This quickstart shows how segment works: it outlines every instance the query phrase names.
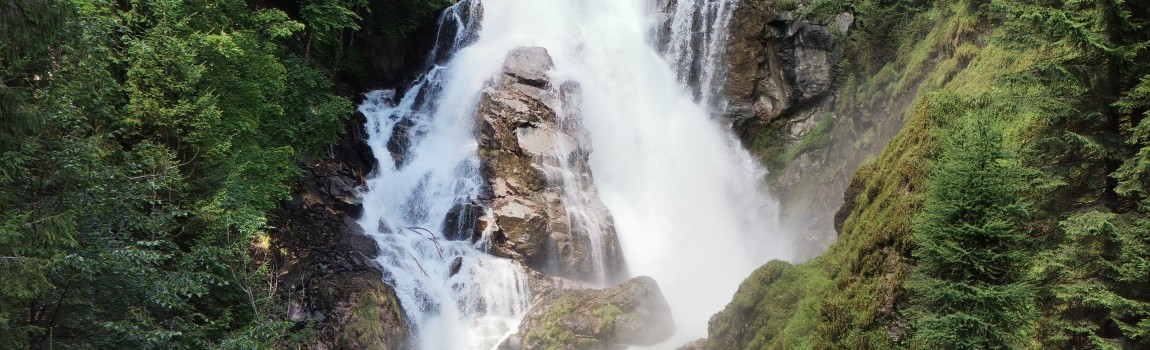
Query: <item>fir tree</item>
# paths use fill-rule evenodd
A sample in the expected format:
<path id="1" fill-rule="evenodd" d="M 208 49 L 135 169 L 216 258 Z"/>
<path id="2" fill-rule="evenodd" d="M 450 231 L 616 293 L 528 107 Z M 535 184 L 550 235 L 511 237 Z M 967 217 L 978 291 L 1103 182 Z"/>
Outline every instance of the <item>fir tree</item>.
<path id="1" fill-rule="evenodd" d="M 916 248 L 913 254 L 918 263 L 905 285 L 915 296 L 910 313 L 916 320 L 912 345 L 925 348 L 976 349 L 1004 349 L 1021 347 L 1033 300 L 1033 287 L 1023 279 L 1030 262 L 1027 236 L 1017 228 L 1028 212 L 1021 199 L 1022 175 L 1003 148 L 1001 134 L 989 122 L 964 126 L 946 140 L 929 181 L 930 188 L 922 210 L 913 220 Z"/>

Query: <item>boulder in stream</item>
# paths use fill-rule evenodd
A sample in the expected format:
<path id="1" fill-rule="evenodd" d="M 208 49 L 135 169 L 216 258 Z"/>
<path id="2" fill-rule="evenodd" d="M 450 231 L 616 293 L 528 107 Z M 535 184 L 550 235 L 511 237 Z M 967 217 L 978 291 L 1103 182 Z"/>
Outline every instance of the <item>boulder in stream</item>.
<path id="1" fill-rule="evenodd" d="M 541 47 L 518 47 L 509 52 L 501 72 L 482 92 L 476 113 L 477 137 L 482 174 L 490 193 L 489 203 L 492 217 L 467 217 L 465 222 L 453 222 L 452 227 L 470 227 L 473 231 L 492 230 L 494 254 L 523 262 L 528 267 L 550 275 L 598 284 L 619 282 L 627 276 L 612 217 L 598 196 L 587 160 L 592 150 L 588 133 L 582 124 L 580 87 L 574 82 L 552 81 L 547 72 L 555 68 L 547 50 Z"/>
<path id="2" fill-rule="evenodd" d="M 581 350 L 602 349 L 623 349 L 629 346 L 650 346 L 669 339 L 675 330 L 670 307 L 653 278 L 641 276 L 629 280 L 617 286 L 605 289 L 570 289 L 556 292 L 537 303 L 529 310 L 519 328 L 519 332 L 501 346 L 502 349 L 540 350 L 545 349 Z"/>

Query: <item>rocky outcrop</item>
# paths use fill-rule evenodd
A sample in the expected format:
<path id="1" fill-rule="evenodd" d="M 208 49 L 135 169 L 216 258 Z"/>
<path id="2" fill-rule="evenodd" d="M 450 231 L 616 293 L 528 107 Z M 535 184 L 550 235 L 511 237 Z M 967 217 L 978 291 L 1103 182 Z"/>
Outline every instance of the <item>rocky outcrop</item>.
<path id="1" fill-rule="evenodd" d="M 304 172 L 295 189 L 292 200 L 282 203 L 277 218 L 273 221 L 267 249 L 277 287 L 277 294 L 288 306 L 288 319 L 297 323 L 297 327 L 312 327 L 317 335 L 310 347 L 314 349 L 403 349 L 409 333 L 403 314 L 392 288 L 382 282 L 382 271 L 374 259 L 379 249 L 375 240 L 365 235 L 355 219 L 361 210 L 358 186 L 362 180 L 363 168 L 347 165 L 363 163 L 321 161 L 303 165 Z"/>
<path id="2" fill-rule="evenodd" d="M 501 345 L 501 349 L 529 350 L 556 349 L 572 350 L 611 349 L 625 349 L 628 345 L 650 346 L 666 340 L 674 333 L 675 328 L 669 306 L 655 281 L 648 277 L 637 277 L 611 288 L 598 290 L 590 289 L 570 289 L 558 291 L 545 296 L 527 312 L 517 334 Z"/>
<path id="3" fill-rule="evenodd" d="M 866 118 L 852 115 L 840 116 L 835 112 L 840 110 L 835 92 L 836 66 L 842 51 L 839 39 L 849 31 L 854 19 L 850 13 L 841 13 L 831 18 L 809 19 L 801 7 L 792 11 L 783 11 L 774 0 L 748 0 L 741 3 L 732 14 L 726 60 L 729 65 L 724 93 L 730 102 L 726 114 L 745 145 L 754 145 L 771 171 L 769 181 L 772 193 L 782 202 L 784 224 L 794 231 L 805 233 L 795 242 L 797 259 L 802 260 L 825 250 L 836 238 L 831 214 L 842 202 L 842 194 L 850 180 L 850 175 L 869 154 L 870 149 L 861 149 L 854 141 L 865 137 L 860 130 L 866 130 Z"/>
<path id="4" fill-rule="evenodd" d="M 727 113 L 745 140 L 779 117 L 795 113 L 827 96 L 835 76 L 834 67 L 839 54 L 837 37 L 832 32 L 845 30 L 850 24 L 826 26 L 804 20 L 795 20 L 789 12 L 779 11 L 771 0 L 749 0 L 737 7 L 732 15 L 726 58 L 728 64 L 727 85 L 724 92 L 730 103 Z"/>
<path id="5" fill-rule="evenodd" d="M 546 74 L 554 66 L 545 49 L 538 47 L 522 47 L 510 51 L 501 74 L 483 90 L 476 116 L 477 136 L 482 162 L 481 172 L 491 189 L 488 205 L 493 215 L 478 218 L 473 230 L 494 230 L 495 254 L 524 262 L 527 266 L 551 275 L 596 283 L 615 281 L 626 274 L 612 220 L 606 208 L 598 198 L 587 162 L 591 150 L 589 138 L 578 113 L 581 95 L 578 85 L 570 82 L 554 83 Z"/>

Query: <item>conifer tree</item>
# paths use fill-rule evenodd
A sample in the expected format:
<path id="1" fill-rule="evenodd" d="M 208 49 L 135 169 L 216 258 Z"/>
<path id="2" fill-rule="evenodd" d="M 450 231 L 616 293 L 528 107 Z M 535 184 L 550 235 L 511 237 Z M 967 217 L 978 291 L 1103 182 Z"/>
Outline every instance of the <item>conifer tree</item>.
<path id="1" fill-rule="evenodd" d="M 966 124 L 944 141 L 940 156 L 928 181 L 930 187 L 922 211 L 913 219 L 916 266 L 905 285 L 915 296 L 909 314 L 916 320 L 912 344 L 921 348 L 976 349 L 1007 349 L 1020 347 L 1032 308 L 1034 289 L 1023 277 L 1031 261 L 1025 232 L 1019 230 L 1020 222 L 1027 214 L 1027 207 L 1021 200 L 1022 176 L 1003 147 L 1001 133 L 989 122 Z"/>

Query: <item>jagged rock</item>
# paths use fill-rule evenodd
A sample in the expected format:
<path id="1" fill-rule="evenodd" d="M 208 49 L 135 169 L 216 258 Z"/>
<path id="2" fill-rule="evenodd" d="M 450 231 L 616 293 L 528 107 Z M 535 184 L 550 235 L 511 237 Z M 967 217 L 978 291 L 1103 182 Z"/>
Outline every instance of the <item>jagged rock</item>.
<path id="1" fill-rule="evenodd" d="M 345 277 L 341 280 L 328 279 L 329 283 L 324 285 L 324 292 L 330 293 L 330 297 L 337 301 L 328 309 L 341 317 L 331 321 L 339 326 L 342 330 L 334 340 L 333 349 L 391 349 L 395 350 L 406 349 L 408 338 L 407 324 L 398 299 L 391 288 L 382 282 L 379 274 L 364 272 Z M 324 315 L 312 316 L 317 319 Z"/>
<path id="2" fill-rule="evenodd" d="M 864 134 L 870 118 L 865 116 L 868 112 L 839 115 L 844 106 L 838 106 L 834 89 L 835 69 L 842 50 L 838 39 L 849 30 L 855 19 L 850 13 L 841 13 L 830 18 L 813 19 L 778 10 L 774 0 L 745 0 L 734 10 L 730 24 L 726 61 L 729 67 L 724 93 L 729 102 L 725 115 L 731 120 L 735 131 L 745 145 L 752 145 L 757 137 L 770 142 L 757 144 L 767 158 L 771 172 L 768 180 L 771 191 L 782 203 L 782 224 L 804 234 L 793 242 L 795 258 L 801 261 L 823 251 L 836 239 L 832 217 L 823 213 L 833 213 L 843 201 L 841 195 L 850 180 L 850 175 L 872 151 L 873 143 L 869 141 L 864 145 L 853 142 L 861 139 L 886 141 L 885 135 Z"/>
<path id="3" fill-rule="evenodd" d="M 549 299 L 536 303 L 526 314 L 517 334 L 505 344 L 506 348 L 527 350 L 550 349 L 622 349 L 629 345 L 650 346 L 669 339 L 675 329 L 670 308 L 654 280 L 646 276 L 634 278 L 614 287 L 600 290 L 586 289 L 572 289 L 556 292 Z"/>
<path id="4" fill-rule="evenodd" d="M 654 15 L 656 23 L 653 27 L 653 32 L 651 37 L 656 38 L 656 47 L 660 53 L 666 53 L 670 39 L 672 23 L 678 3 L 678 0 L 655 0 L 653 4 Z"/>
<path id="5" fill-rule="evenodd" d="M 387 143 L 386 148 L 394 159 L 396 168 L 402 167 L 405 163 L 407 150 L 410 145 L 410 141 L 415 131 L 413 128 L 415 125 L 414 121 L 405 118 L 394 125 L 392 134 Z"/>
<path id="6" fill-rule="evenodd" d="M 855 16 L 851 13 L 847 12 L 843 12 L 835 16 L 833 20 L 835 28 L 837 29 L 839 33 L 844 35 L 847 34 L 850 28 L 853 24 L 855 20 Z"/>
<path id="7" fill-rule="evenodd" d="M 503 73 L 482 91 L 476 116 L 477 132 L 482 174 L 490 191 L 491 218 L 467 218 L 476 232 L 492 230 L 495 242 L 494 253 L 521 261 L 531 268 L 558 276 L 599 283 L 616 281 L 626 275 L 611 217 L 595 192 L 588 160 L 591 150 L 590 139 L 579 114 L 581 95 L 578 85 L 572 82 L 552 82 L 547 75 L 553 64 L 545 49 L 538 47 L 520 47 L 511 51 L 505 61 Z M 571 180 L 582 198 L 578 206 L 596 219 L 593 225 L 568 216 L 569 207 L 563 204 L 565 184 Z M 589 234 L 602 234 L 604 266 L 609 270 L 605 277 L 598 272 Z"/>
<path id="8" fill-rule="evenodd" d="M 407 341 L 408 331 L 402 310 L 391 287 L 383 283 L 381 266 L 373 259 L 379 252 L 378 242 L 365 234 L 356 220 L 360 207 L 357 187 L 361 178 L 360 171 L 346 164 L 326 161 L 302 165 L 304 174 L 296 186 L 292 200 L 281 203 L 276 217 L 271 223 L 268 252 L 277 282 L 277 292 L 289 306 L 288 319 L 296 322 L 296 327 L 313 327 L 316 337 L 310 348 L 323 349 L 402 349 Z"/>
<path id="9" fill-rule="evenodd" d="M 779 116 L 791 114 L 827 96 L 835 75 L 834 66 L 839 56 L 837 39 L 827 26 L 805 20 L 794 20 L 788 12 L 779 12 L 770 0 L 749 0 L 737 7 L 732 16 L 726 59 L 729 65 L 725 94 L 731 103 L 726 115 L 734 122 L 740 135 L 746 143 L 767 124 Z M 839 15 L 831 25 L 843 34 L 853 20 L 853 16 Z"/>

